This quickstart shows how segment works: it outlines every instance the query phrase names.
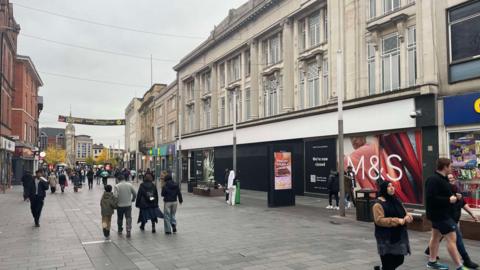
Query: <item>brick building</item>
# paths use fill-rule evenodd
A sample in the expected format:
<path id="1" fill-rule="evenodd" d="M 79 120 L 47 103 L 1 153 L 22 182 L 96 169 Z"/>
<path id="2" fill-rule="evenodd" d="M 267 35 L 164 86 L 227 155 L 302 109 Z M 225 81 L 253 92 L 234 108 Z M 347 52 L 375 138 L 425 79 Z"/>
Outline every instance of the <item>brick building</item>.
<path id="1" fill-rule="evenodd" d="M 15 92 L 12 107 L 12 133 L 16 141 L 15 153 L 13 159 L 14 180 L 19 181 L 23 175 L 24 170 L 34 171 L 38 166 L 38 162 L 35 158 L 35 153 L 38 152 L 39 131 L 39 123 L 38 121 L 40 113 L 43 108 L 43 98 L 37 94 L 43 83 L 30 57 L 26 56 L 17 55 L 15 63 Z"/>
<path id="2" fill-rule="evenodd" d="M 1 64 L 0 69 L 0 140 L 0 186 L 4 188 L 9 186 L 11 182 L 11 165 L 13 144 L 12 135 L 12 115 L 11 111 L 14 92 L 14 70 L 15 58 L 17 47 L 17 38 L 20 28 L 16 22 L 13 15 L 13 7 L 8 0 L 0 0 L 0 60 Z"/>
<path id="3" fill-rule="evenodd" d="M 40 133 L 39 144 L 40 151 L 44 151 L 45 150 L 49 147 L 56 147 L 61 149 L 65 149 L 65 129 L 59 128 L 53 128 L 45 127 L 40 129 Z"/>

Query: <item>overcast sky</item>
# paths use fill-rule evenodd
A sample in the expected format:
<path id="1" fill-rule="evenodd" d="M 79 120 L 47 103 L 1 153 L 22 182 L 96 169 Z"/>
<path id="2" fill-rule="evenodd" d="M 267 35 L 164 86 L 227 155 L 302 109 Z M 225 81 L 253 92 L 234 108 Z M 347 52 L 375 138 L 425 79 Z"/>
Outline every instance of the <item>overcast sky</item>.
<path id="1" fill-rule="evenodd" d="M 65 124 L 57 122 L 57 116 L 68 114 L 71 106 L 72 116 L 90 118 L 111 119 L 124 118 L 125 108 L 134 96 L 141 97 L 150 85 L 150 60 L 116 55 L 62 45 L 56 42 L 99 50 L 114 52 L 149 58 L 163 59 L 168 61 L 153 60 L 153 82 L 169 84 L 176 76 L 172 68 L 179 60 L 208 37 L 214 26 L 227 16 L 229 9 L 237 7 L 248 0 L 81 0 L 11 0 L 14 5 L 14 15 L 21 28 L 18 44 L 18 54 L 30 56 L 39 72 L 44 84 L 39 93 L 44 97 L 44 108 L 40 118 L 40 127 L 65 127 Z M 76 134 L 92 135 L 94 142 L 124 147 L 124 127 L 97 127 L 76 125 Z M 111 25 L 158 33 L 189 37 L 188 38 L 174 37 L 120 30 L 61 17 L 55 14 Z M 101 83 L 58 76 L 54 74 L 93 80 L 113 82 L 118 84 Z M 35 10 L 40 9 L 46 12 Z"/>

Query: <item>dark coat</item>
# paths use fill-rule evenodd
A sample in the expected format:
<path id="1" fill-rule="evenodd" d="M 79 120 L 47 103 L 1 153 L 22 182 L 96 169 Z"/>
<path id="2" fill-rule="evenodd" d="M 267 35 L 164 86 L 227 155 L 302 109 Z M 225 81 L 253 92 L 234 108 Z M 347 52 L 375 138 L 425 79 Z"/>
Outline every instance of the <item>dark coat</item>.
<path id="1" fill-rule="evenodd" d="M 436 172 L 433 176 L 429 177 L 426 182 L 426 210 L 427 218 L 431 221 L 442 221 L 447 219 L 452 218 L 454 210 L 453 208 L 453 204 L 450 203 L 450 198 L 453 194 L 451 187 L 449 183 L 448 178 Z"/>
<path id="2" fill-rule="evenodd" d="M 336 172 L 331 172 L 331 174 L 329 176 L 327 183 L 327 187 L 330 192 L 339 192 L 339 176 L 338 172 L 334 171 Z"/>
<path id="3" fill-rule="evenodd" d="M 114 211 L 114 209 L 116 209 L 118 204 L 118 200 L 114 195 L 112 192 L 104 192 L 100 203 L 101 209 L 101 215 L 104 216 L 109 216 L 113 215 Z"/>
<path id="4" fill-rule="evenodd" d="M 158 208 L 158 199 L 159 201 L 158 191 L 155 185 L 155 184 L 150 181 L 144 181 L 140 186 L 138 190 L 136 201 L 136 207 L 141 209 L 152 208 Z M 151 200 L 151 197 L 153 197 L 153 200 Z"/>
<path id="5" fill-rule="evenodd" d="M 93 180 L 94 176 L 94 174 L 92 170 L 89 170 L 87 173 L 87 177 L 89 180 Z"/>
<path id="6" fill-rule="evenodd" d="M 163 186 L 161 194 L 163 198 L 164 196 L 164 202 L 176 202 L 178 196 L 178 201 L 183 204 L 183 199 L 179 186 L 171 180 L 167 180 L 164 187 Z"/>
<path id="7" fill-rule="evenodd" d="M 66 181 L 66 176 L 63 174 L 62 173 L 59 177 L 59 184 L 61 185 L 65 185 L 67 180 Z"/>
<path id="8" fill-rule="evenodd" d="M 29 190 L 28 194 L 31 200 L 36 197 L 39 198 L 44 199 L 46 196 L 46 190 L 50 189 L 49 188 L 49 184 L 48 181 L 44 178 L 42 177 L 39 182 L 38 185 L 38 191 L 37 193 L 37 188 L 35 182 L 35 181 L 32 177 L 32 181 L 29 185 Z"/>

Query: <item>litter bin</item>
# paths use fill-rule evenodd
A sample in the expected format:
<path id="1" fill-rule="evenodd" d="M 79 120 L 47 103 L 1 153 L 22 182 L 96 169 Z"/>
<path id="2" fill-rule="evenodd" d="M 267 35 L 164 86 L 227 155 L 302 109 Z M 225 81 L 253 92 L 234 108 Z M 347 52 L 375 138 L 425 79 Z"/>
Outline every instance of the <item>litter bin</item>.
<path id="1" fill-rule="evenodd" d="M 235 204 L 240 204 L 240 181 L 238 178 L 236 181 L 236 190 L 235 195 L 236 193 L 235 200 Z"/>
<path id="2" fill-rule="evenodd" d="M 358 221 L 373 222 L 373 212 L 372 208 L 375 202 L 375 199 L 376 191 L 369 189 L 362 189 L 357 191 L 356 192 L 356 216 Z M 371 194 L 374 194 L 372 198 Z"/>

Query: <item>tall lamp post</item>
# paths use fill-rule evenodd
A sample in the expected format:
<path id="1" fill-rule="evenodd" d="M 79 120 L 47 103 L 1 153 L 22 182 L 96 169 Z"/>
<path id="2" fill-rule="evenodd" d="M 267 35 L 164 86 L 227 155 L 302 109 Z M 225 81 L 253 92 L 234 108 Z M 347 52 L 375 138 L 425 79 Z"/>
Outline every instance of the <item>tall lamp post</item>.
<path id="1" fill-rule="evenodd" d="M 345 217 L 345 195 L 344 172 L 344 145 L 343 106 L 343 71 L 342 67 L 343 63 L 343 55 L 342 50 L 337 50 L 337 87 L 338 125 L 338 167 L 340 190 L 340 216 Z"/>
<path id="2" fill-rule="evenodd" d="M 237 112 L 236 89 L 235 87 L 233 91 L 232 89 L 233 97 L 233 143 L 233 171 L 235 172 L 235 176 L 237 173 L 237 136 L 236 132 L 237 126 L 236 124 L 237 120 Z"/>

